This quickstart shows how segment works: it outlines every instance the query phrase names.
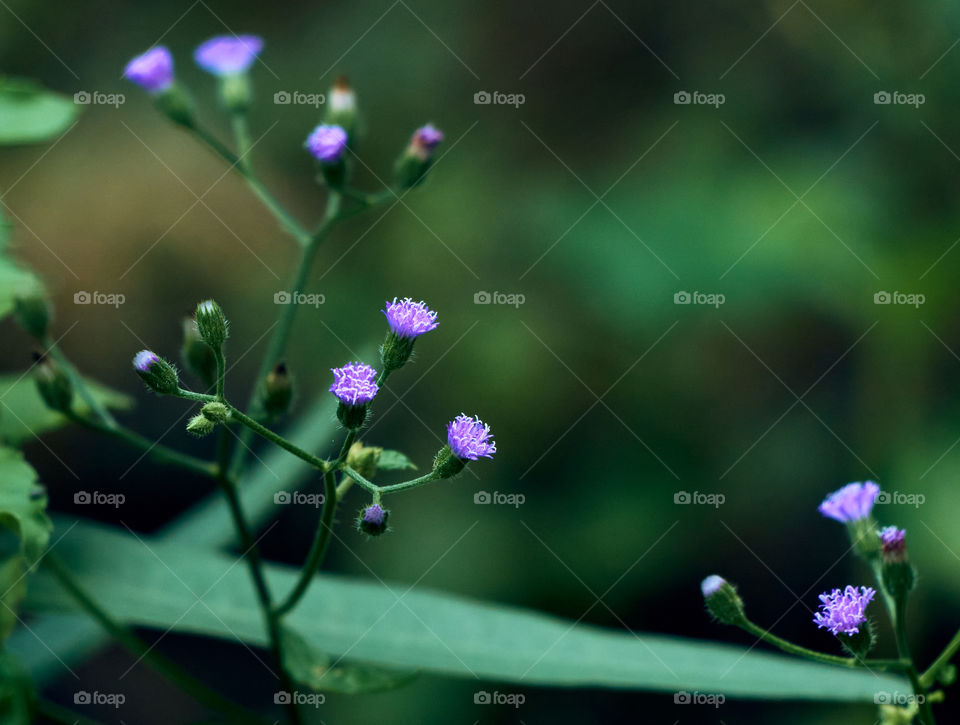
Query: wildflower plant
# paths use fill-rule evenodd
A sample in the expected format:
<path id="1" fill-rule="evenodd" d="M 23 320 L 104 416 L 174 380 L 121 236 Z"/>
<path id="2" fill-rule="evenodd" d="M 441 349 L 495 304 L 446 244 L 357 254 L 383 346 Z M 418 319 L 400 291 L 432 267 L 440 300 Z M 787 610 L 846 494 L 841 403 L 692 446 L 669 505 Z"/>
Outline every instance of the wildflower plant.
<path id="1" fill-rule="evenodd" d="M 779 637 L 749 619 L 743 601 L 735 588 L 719 575 L 711 575 L 702 581 L 701 589 L 708 612 L 719 622 L 735 626 L 787 653 L 815 661 L 850 668 L 898 672 L 906 676 L 913 691 L 906 705 L 874 699 L 881 706 L 880 721 L 884 723 L 909 723 L 934 724 L 933 703 L 943 699 L 945 693 L 936 686 L 953 684 L 955 669 L 949 662 L 960 648 L 959 633 L 925 671 L 919 669 L 911 653 L 907 635 L 907 601 L 915 586 L 915 572 L 907 557 L 906 530 L 893 526 L 878 527 L 873 515 L 874 505 L 881 495 L 880 486 L 871 481 L 851 483 L 828 495 L 818 508 L 822 516 L 847 525 L 852 548 L 871 573 L 874 585 L 850 584 L 821 593 L 812 620 L 816 627 L 832 635 L 847 656 L 809 649 Z M 896 658 L 868 660 L 868 655 L 878 644 L 874 620 L 877 615 L 875 600 L 882 600 L 894 634 Z"/>

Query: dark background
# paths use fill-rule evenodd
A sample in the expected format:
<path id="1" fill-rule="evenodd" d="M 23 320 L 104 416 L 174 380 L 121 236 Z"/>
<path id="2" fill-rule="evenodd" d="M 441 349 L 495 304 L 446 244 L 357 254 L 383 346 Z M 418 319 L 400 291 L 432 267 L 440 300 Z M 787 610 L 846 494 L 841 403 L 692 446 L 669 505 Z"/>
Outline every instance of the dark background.
<path id="1" fill-rule="evenodd" d="M 257 171 L 302 220 L 316 221 L 324 203 L 302 143 L 323 110 L 270 103 L 277 90 L 323 93 L 339 73 L 348 74 L 360 97 L 366 131 L 358 183 L 375 191 L 414 127 L 432 119 L 448 136 L 428 184 L 385 214 L 378 210 L 343 225 L 324 245 L 310 285 L 327 303 L 301 311 L 288 361 L 300 382 L 300 411 L 328 387 L 329 370 L 381 341 L 383 299 L 412 294 L 439 311 L 441 326 L 419 344 L 417 365 L 390 381 L 405 403 L 378 417 L 367 441 L 399 448 L 426 465 L 449 418 L 462 411 L 479 413 L 495 430 L 500 454 L 462 478 L 395 498 L 392 535 L 371 544 L 349 529 L 347 514 L 364 499 L 354 492 L 340 519 L 346 541 L 379 576 L 412 584 L 475 522 L 479 522 L 420 585 L 531 608 L 604 626 L 752 643 L 745 635 L 711 624 L 702 609 L 697 583 L 714 570 L 738 583 L 754 619 L 805 645 L 832 651 L 836 645 L 810 622 L 818 591 L 867 580 L 867 572 L 848 556 L 843 529 L 815 513 L 823 494 L 849 481 L 874 478 L 890 491 L 924 496 L 922 506 L 878 506 L 880 521 L 905 526 L 922 579 L 911 606 L 912 639 L 920 663 L 930 662 L 957 625 L 959 542 L 955 519 L 960 451 L 957 207 L 960 12 L 954 3 L 780 2 L 629 3 L 621 1 L 526 3 L 405 0 L 351 3 L 9 2 L 0 8 L 0 68 L 70 94 L 82 90 L 127 94 L 121 107 L 91 107 L 57 144 L 1 150 L 3 201 L 17 216 L 18 253 L 42 272 L 55 297 L 63 346 L 85 372 L 139 399 L 125 421 L 146 435 L 162 436 L 184 410 L 179 403 L 146 395 L 128 365 L 143 344 L 174 357 L 179 346 L 179 318 L 202 297 L 219 299 L 232 322 L 231 355 L 236 360 L 266 331 L 277 312 L 271 296 L 286 285 L 297 251 L 235 175 L 153 111 L 147 98 L 119 76 L 128 59 L 161 39 L 176 54 L 178 74 L 200 99 L 202 117 L 226 138 L 230 132 L 213 102 L 213 81 L 191 64 L 192 47 L 214 34 L 255 32 L 267 41 L 253 75 L 259 100 L 252 113 Z M 501 687 L 527 695 L 521 710 L 473 706 L 477 683 L 426 676 L 400 691 L 358 698 L 330 696 L 324 722 L 393 721 L 434 723 L 579 721 L 873 723 L 873 708 L 729 702 L 719 709 L 674 707 L 670 695 Z M 204 484 L 142 462 L 134 481 L 118 479 L 136 457 L 129 450 L 71 429 L 47 439 L 87 483 L 129 496 L 122 511 L 95 511 L 94 516 L 150 533 L 207 493 Z M 228 688 L 269 688 L 257 663 L 227 644 L 172 637 L 162 649 L 207 670 Z M 142 667 L 124 721 L 178 723 L 197 710 Z M 289 514 L 264 544 L 270 558 L 298 563 L 309 543 L 311 518 Z M 27 452 L 51 490 L 52 509 L 92 515 L 71 503 L 76 483 L 42 445 Z M 25 368 L 30 341 L 7 322 L 1 362 L 7 370 Z M 112 650 L 80 670 L 91 686 L 115 676 L 127 656 Z M 121 308 L 73 305 L 78 290 L 123 293 Z M 526 495 L 523 507 L 473 505 L 480 489 Z M 232 370 L 230 388 L 248 389 L 263 341 Z M 353 554 L 334 548 L 327 564 L 336 571 L 370 576 Z M 525 94 L 521 107 L 474 104 L 480 90 Z M 723 306 L 674 305 L 675 292 L 723 293 Z M 721 107 L 674 104 L 682 90 L 725 94 Z M 524 294 L 522 307 L 473 304 L 478 291 Z M 873 304 L 879 291 L 924 294 L 921 307 Z M 922 106 L 876 105 L 878 91 L 925 94 Z M 679 491 L 723 494 L 721 507 L 674 504 Z M 175 425 L 164 442 L 207 455 L 212 443 L 192 441 Z"/>

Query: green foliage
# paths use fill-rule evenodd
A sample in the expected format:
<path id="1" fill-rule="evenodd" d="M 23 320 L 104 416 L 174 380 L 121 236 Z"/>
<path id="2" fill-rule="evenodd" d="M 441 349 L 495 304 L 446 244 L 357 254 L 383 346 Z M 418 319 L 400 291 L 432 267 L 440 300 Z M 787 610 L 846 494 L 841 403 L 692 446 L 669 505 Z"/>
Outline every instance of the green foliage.
<path id="1" fill-rule="evenodd" d="M 380 470 L 414 470 L 418 467 L 402 452 L 390 449 L 381 451 L 377 468 Z"/>
<path id="2" fill-rule="evenodd" d="M 78 112 L 78 107 L 69 97 L 45 89 L 29 80 L 9 77 L 0 78 L 0 145 L 25 144 L 45 141 L 62 133 L 74 122 Z"/>
<path id="3" fill-rule="evenodd" d="M 32 721 L 33 688 L 26 674 L 14 658 L 4 652 L 0 652 L 0 721 L 6 725 L 29 725 Z"/>

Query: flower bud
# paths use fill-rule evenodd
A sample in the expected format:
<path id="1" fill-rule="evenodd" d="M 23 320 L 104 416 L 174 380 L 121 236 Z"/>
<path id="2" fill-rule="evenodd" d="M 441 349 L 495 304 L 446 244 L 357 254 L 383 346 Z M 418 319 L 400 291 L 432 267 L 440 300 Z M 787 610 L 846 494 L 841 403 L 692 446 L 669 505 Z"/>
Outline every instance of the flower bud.
<path id="1" fill-rule="evenodd" d="M 358 517 L 357 522 L 358 528 L 365 533 L 371 536 L 379 536 L 387 531 L 389 515 L 389 510 L 385 509 L 380 503 L 373 503 L 363 509 Z"/>
<path id="2" fill-rule="evenodd" d="M 278 363 L 275 368 L 265 377 L 261 392 L 265 412 L 270 419 L 278 418 L 287 412 L 290 408 L 293 396 L 293 381 L 284 363 Z"/>
<path id="3" fill-rule="evenodd" d="M 416 338 L 425 333 L 437 328 L 437 313 L 431 310 L 424 301 L 414 302 L 410 297 L 399 300 L 395 297 L 392 302 L 387 302 L 384 311 L 390 329 L 381 348 L 381 359 L 385 370 L 392 371 L 400 368 L 410 359 Z"/>
<path id="4" fill-rule="evenodd" d="M 168 362 L 151 351 L 147 350 L 139 351 L 132 362 L 137 373 L 145 383 L 149 389 L 159 394 L 174 395 L 179 391 L 179 381 L 176 369 Z"/>
<path id="5" fill-rule="evenodd" d="M 328 93 L 326 107 L 325 124 L 342 128 L 351 140 L 354 134 L 357 117 L 357 109 L 356 94 L 346 78 L 341 76 Z"/>
<path id="6" fill-rule="evenodd" d="M 213 431 L 215 427 L 215 423 L 205 416 L 201 414 L 193 417 L 189 420 L 186 429 L 188 433 L 197 437 L 202 437 L 207 435 Z"/>
<path id="7" fill-rule="evenodd" d="M 196 319 L 186 316 L 183 320 L 183 340 L 181 350 L 181 357 L 184 365 L 201 379 L 208 388 L 214 385 L 217 373 L 215 356 L 212 349 L 205 343 L 200 335 Z"/>
<path id="8" fill-rule="evenodd" d="M 17 321 L 23 329 L 36 339 L 41 340 L 46 337 L 49 323 L 52 313 L 51 306 L 47 298 L 38 292 L 30 295 L 14 297 L 14 310 Z"/>
<path id="9" fill-rule="evenodd" d="M 165 114 L 171 121 L 188 128 L 193 128 L 195 124 L 194 115 L 194 102 L 188 91 L 178 83 L 173 83 L 164 91 L 155 95 L 154 102 L 158 110 Z"/>
<path id="10" fill-rule="evenodd" d="M 857 554 L 868 560 L 875 559 L 880 553 L 880 547 L 871 513 L 876 500 L 881 492 L 879 486 L 871 481 L 851 483 L 832 493 L 821 503 L 818 509 L 822 515 L 846 524 L 851 541 Z"/>
<path id="11" fill-rule="evenodd" d="M 198 304 L 195 316 L 199 333 L 202 339 L 212 348 L 216 351 L 220 349 L 228 336 L 228 323 L 219 305 L 214 300 L 207 300 Z"/>
<path id="12" fill-rule="evenodd" d="M 329 389 L 337 398 L 340 402 L 337 411 L 337 417 L 346 428 L 356 430 L 362 427 L 367 417 L 369 404 L 378 392 L 379 388 L 376 382 L 377 371 L 370 366 L 362 363 L 350 363 L 340 368 L 332 369 L 335 380 Z"/>
<path id="13" fill-rule="evenodd" d="M 72 406 L 73 391 L 71 381 L 64 371 L 51 359 L 35 352 L 34 356 L 35 364 L 35 381 L 39 392 L 47 407 L 57 412 L 68 412 Z"/>
<path id="14" fill-rule="evenodd" d="M 380 456 L 384 448 L 372 446 L 364 446 L 361 442 L 357 441 L 349 449 L 346 461 L 347 465 L 365 478 L 370 479 L 374 477 L 378 468 Z"/>
<path id="15" fill-rule="evenodd" d="M 908 560 L 905 537 L 905 530 L 892 526 L 882 528 L 878 535 L 881 543 L 882 578 L 885 590 L 895 599 L 903 598 L 913 589 L 915 582 L 915 572 Z"/>
<path id="16" fill-rule="evenodd" d="M 308 150 L 319 163 L 323 178 L 330 187 L 336 189 L 342 187 L 346 179 L 346 151 L 348 139 L 347 132 L 339 126 L 322 124 L 316 127 L 307 138 L 305 145 Z"/>
<path id="17" fill-rule="evenodd" d="M 862 586 L 858 588 L 848 585 L 842 590 L 838 588 L 818 595 L 821 602 L 813 620 L 819 628 L 827 629 L 836 636 L 843 647 L 855 657 L 862 658 L 874 646 L 876 639 L 873 627 L 866 614 L 866 608 L 874 599 L 876 592 L 873 588 Z"/>
<path id="18" fill-rule="evenodd" d="M 432 164 L 435 149 L 442 141 L 444 137 L 442 132 L 437 129 L 430 123 L 418 129 L 414 133 L 408 146 L 398 159 L 395 165 L 395 185 L 401 189 L 407 189 L 420 184 Z"/>
<path id="19" fill-rule="evenodd" d="M 434 461 L 434 474 L 439 478 L 449 478 L 460 472 L 469 461 L 474 461 L 481 457 L 492 458 L 497 451 L 495 441 L 491 440 L 492 435 L 489 425 L 485 424 L 476 415 L 474 419 L 462 413 L 447 425 L 448 442 L 437 454 Z"/>
<path id="20" fill-rule="evenodd" d="M 248 74 L 249 69 L 256 59 L 263 47 L 263 39 L 258 36 L 250 35 L 237 36 L 226 35 L 212 38 L 198 46 L 194 54 L 194 59 L 199 66 L 220 79 L 218 92 L 222 105 L 232 113 L 241 113 L 247 110 L 252 101 L 252 91 Z"/>
<path id="21" fill-rule="evenodd" d="M 224 423 L 229 417 L 229 409 L 223 403 L 217 402 L 208 402 L 201 409 L 201 413 L 203 417 L 215 424 L 220 423 Z"/>
<path id="22" fill-rule="evenodd" d="M 739 625 L 746 620 L 743 602 L 734 586 L 718 575 L 710 575 L 701 582 L 701 589 L 707 609 L 714 618 L 724 624 L 733 625 Z"/>

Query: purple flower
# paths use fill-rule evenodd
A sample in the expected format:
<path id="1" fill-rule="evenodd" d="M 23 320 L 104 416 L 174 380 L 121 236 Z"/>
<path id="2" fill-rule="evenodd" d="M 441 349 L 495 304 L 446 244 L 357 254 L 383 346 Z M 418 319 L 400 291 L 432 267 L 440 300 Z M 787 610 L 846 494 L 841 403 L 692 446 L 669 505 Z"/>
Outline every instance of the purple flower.
<path id="1" fill-rule="evenodd" d="M 710 575 L 703 580 L 701 584 L 701 590 L 704 597 L 707 598 L 716 593 L 726 582 L 724 578 L 718 575 Z"/>
<path id="2" fill-rule="evenodd" d="M 323 124 L 316 127 L 306 140 L 305 146 L 314 157 L 322 163 L 331 164 L 338 162 L 341 158 L 346 147 L 348 139 L 347 133 L 340 126 Z"/>
<path id="3" fill-rule="evenodd" d="M 263 39 L 253 35 L 243 35 L 241 36 L 220 36 L 212 38 L 203 43 L 195 50 L 194 59 L 201 68 L 217 76 L 233 75 L 247 71 L 263 48 Z"/>
<path id="4" fill-rule="evenodd" d="M 340 368 L 332 369 L 335 380 L 329 389 L 345 406 L 362 406 L 371 401 L 377 393 L 379 388 L 375 381 L 378 372 L 370 366 L 362 363 L 350 363 Z"/>
<path id="5" fill-rule="evenodd" d="M 492 454 L 497 452 L 495 442 L 491 440 L 490 428 L 477 417 L 472 418 L 462 413 L 447 425 L 448 441 L 450 447 L 456 456 L 461 459 L 476 460 L 480 457 L 492 458 Z"/>
<path id="6" fill-rule="evenodd" d="M 815 614 L 813 620 L 819 627 L 828 629 L 835 635 L 841 634 L 852 635 L 859 633 L 859 628 L 866 620 L 865 608 L 873 599 L 876 593 L 875 589 L 868 587 L 855 588 L 849 585 L 843 590 L 835 589 L 831 592 L 819 595 L 821 602 L 820 611 Z"/>
<path id="7" fill-rule="evenodd" d="M 411 143 L 419 147 L 431 152 L 444 140 L 444 134 L 438 129 L 431 124 L 428 124 L 415 131 Z"/>
<path id="8" fill-rule="evenodd" d="M 157 46 L 132 59 L 125 68 L 123 75 L 131 81 L 151 93 L 159 93 L 170 87 L 174 79 L 174 69 L 172 55 L 166 47 Z"/>
<path id="9" fill-rule="evenodd" d="M 879 535 L 881 541 L 882 553 L 885 559 L 894 560 L 903 560 L 906 551 L 905 530 L 891 525 L 880 530 Z"/>
<path id="10" fill-rule="evenodd" d="M 439 325 L 436 321 L 437 313 L 430 310 L 423 301 L 415 302 L 409 297 L 398 302 L 397 297 L 391 302 L 387 302 L 383 311 L 391 329 L 399 338 L 414 338 L 434 329 Z"/>
<path id="11" fill-rule="evenodd" d="M 389 511 L 383 507 L 378 503 L 373 503 L 362 510 L 357 521 L 359 529 L 371 536 L 377 536 L 386 532 L 389 515 Z"/>
<path id="12" fill-rule="evenodd" d="M 160 358 L 153 352 L 149 350 L 142 350 L 135 355 L 133 362 L 135 369 L 143 373 L 149 372 L 152 366 L 160 361 Z"/>
<path id="13" fill-rule="evenodd" d="M 844 523 L 862 520 L 870 516 L 871 511 L 880 491 L 879 485 L 871 481 L 861 483 L 857 482 L 851 483 L 832 493 L 822 502 L 818 509 L 822 515 Z"/>

